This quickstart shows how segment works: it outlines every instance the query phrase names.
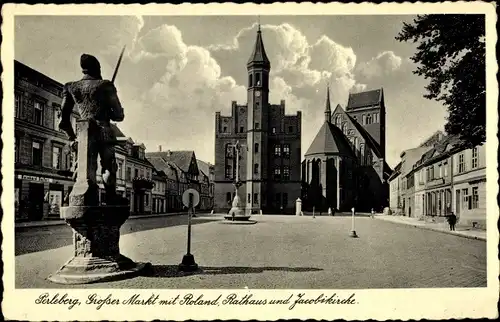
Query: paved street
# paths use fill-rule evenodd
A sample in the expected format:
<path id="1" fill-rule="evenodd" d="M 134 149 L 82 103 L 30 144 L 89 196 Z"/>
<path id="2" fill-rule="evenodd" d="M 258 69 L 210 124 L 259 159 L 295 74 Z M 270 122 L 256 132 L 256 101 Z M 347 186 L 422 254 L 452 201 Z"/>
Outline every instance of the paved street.
<path id="1" fill-rule="evenodd" d="M 66 225 L 56 225 L 54 226 L 16 228 L 15 241 L 15 255 L 19 255 L 51 249 L 66 246 L 72 244 L 72 231 L 70 227 Z M 160 228 L 187 224 L 187 216 L 183 215 L 175 215 L 171 216 L 144 218 L 131 218 L 121 227 L 121 233 L 126 234 Z M 192 223 L 197 224 L 209 221 L 216 220 L 212 218 L 206 218 L 195 219 Z"/>
<path id="2" fill-rule="evenodd" d="M 72 255 L 72 246 L 64 247 L 16 256 L 16 288 L 38 287 L 43 288 L 73 287 L 80 288 L 301 288 L 405 288 L 428 287 L 486 287 L 486 243 L 484 242 L 364 217 L 356 219 L 356 230 L 360 238 L 354 239 L 349 237 L 351 222 L 350 217 L 318 217 L 272 216 L 252 216 L 257 222 L 253 224 L 233 224 L 218 220 L 200 218 L 194 219 L 193 234 L 192 252 L 203 271 L 190 275 L 179 274 L 176 269 L 186 251 L 186 226 L 181 223 L 155 227 L 156 220 L 175 221 L 175 218 L 149 219 L 140 220 L 143 228 L 136 228 L 121 238 L 122 253 L 137 261 L 150 261 L 154 267 L 148 275 L 121 281 L 100 284 L 69 286 L 53 284 L 44 279 L 56 270 Z"/>

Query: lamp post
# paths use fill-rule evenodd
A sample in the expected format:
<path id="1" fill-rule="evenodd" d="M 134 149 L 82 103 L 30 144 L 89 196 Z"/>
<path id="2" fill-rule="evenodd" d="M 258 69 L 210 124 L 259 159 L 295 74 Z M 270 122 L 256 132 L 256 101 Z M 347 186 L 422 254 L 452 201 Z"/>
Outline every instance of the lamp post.
<path id="1" fill-rule="evenodd" d="M 355 209 L 354 207 L 351 209 L 352 213 L 352 224 L 351 231 L 349 236 L 355 238 L 359 237 L 358 236 L 355 230 Z"/>

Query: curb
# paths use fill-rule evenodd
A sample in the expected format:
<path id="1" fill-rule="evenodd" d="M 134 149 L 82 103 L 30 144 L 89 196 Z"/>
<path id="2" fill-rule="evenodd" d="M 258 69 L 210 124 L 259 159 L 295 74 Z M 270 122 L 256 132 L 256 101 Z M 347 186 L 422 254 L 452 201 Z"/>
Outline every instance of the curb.
<path id="1" fill-rule="evenodd" d="M 476 236 L 472 236 L 468 235 L 440 229 L 432 227 L 427 227 L 420 225 L 416 225 L 412 223 L 409 223 L 399 222 L 378 218 L 375 216 L 376 219 L 396 224 L 414 227 L 417 228 L 427 230 L 443 233 L 460 237 L 477 240 L 486 241 L 487 239 L 486 237 Z"/>
<path id="2" fill-rule="evenodd" d="M 15 229 L 34 228 L 55 226 L 66 225 L 66 222 L 62 220 L 52 220 L 44 222 L 33 222 L 15 223 Z M 162 217 L 179 216 L 185 214 L 187 214 L 184 212 L 180 213 L 174 213 L 156 214 L 144 215 L 130 216 L 127 220 L 142 219 L 149 218 Z M 197 212 L 196 215 L 205 214 L 204 212 Z"/>

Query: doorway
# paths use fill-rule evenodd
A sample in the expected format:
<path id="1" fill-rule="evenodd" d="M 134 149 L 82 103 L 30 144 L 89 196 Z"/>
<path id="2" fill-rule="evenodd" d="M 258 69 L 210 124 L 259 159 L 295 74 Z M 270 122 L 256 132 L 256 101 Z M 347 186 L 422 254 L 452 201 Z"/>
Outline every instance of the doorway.
<path id="1" fill-rule="evenodd" d="M 44 187 L 43 183 L 29 183 L 29 205 L 30 203 L 28 214 L 28 219 L 33 221 L 38 220 L 42 220 L 44 215 L 43 211 L 44 193 Z"/>

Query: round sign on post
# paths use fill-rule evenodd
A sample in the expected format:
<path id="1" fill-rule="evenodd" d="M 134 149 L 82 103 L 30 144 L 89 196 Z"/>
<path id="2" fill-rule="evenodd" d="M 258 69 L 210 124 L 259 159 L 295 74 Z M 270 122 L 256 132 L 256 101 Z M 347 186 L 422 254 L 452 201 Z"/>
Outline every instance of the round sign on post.
<path id="1" fill-rule="evenodd" d="M 199 204 L 200 198 L 198 191 L 194 189 L 187 189 L 183 194 L 182 198 L 183 204 L 187 207 L 188 207 L 191 205 L 189 204 L 190 200 L 190 194 L 192 194 L 193 195 L 192 200 L 192 207 L 196 207 Z"/>

